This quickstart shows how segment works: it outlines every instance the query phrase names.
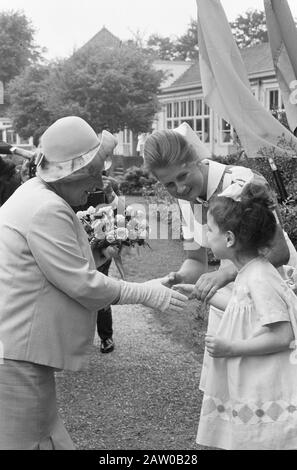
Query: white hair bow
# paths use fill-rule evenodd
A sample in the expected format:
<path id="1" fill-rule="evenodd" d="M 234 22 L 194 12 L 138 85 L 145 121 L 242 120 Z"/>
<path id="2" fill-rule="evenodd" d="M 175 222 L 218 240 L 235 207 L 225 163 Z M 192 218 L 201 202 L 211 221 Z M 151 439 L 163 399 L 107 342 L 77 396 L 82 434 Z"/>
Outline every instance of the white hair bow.
<path id="1" fill-rule="evenodd" d="M 227 197 L 232 199 L 237 202 L 239 202 L 241 201 L 241 197 L 242 191 L 244 187 L 247 183 L 241 184 L 238 182 L 236 182 L 231 185 L 218 195 L 220 197 Z"/>
<path id="2" fill-rule="evenodd" d="M 234 179 L 234 183 L 227 187 L 219 196 L 229 197 L 230 198 L 237 202 L 241 202 L 241 195 L 244 188 L 247 185 L 253 180 L 254 176 L 253 172 L 249 169 L 245 169 L 238 167 L 233 169 L 232 174 Z"/>

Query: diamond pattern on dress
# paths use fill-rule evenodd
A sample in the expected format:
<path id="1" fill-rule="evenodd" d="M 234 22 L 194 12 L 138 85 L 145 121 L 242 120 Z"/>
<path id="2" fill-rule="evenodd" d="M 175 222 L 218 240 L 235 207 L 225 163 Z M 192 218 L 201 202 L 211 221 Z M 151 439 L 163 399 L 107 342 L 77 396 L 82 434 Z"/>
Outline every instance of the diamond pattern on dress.
<path id="1" fill-rule="evenodd" d="M 212 413 L 213 411 L 217 409 L 217 407 L 215 401 L 211 398 L 209 398 L 203 401 L 203 407 L 202 412 L 203 410 L 203 415 L 207 415 Z"/>
<path id="2" fill-rule="evenodd" d="M 263 403 L 239 403 L 229 401 L 223 402 L 216 397 L 205 396 L 203 401 L 202 412 L 202 416 L 211 415 L 212 418 L 216 417 L 225 421 L 232 421 L 236 424 L 258 424 L 259 422 L 268 423 L 279 421 L 287 420 L 289 415 L 297 414 L 297 398 L 295 403 L 289 403 L 282 400 L 274 401 Z"/>
<path id="3" fill-rule="evenodd" d="M 273 421 L 277 421 L 280 416 L 285 410 L 285 409 L 275 402 L 271 404 L 271 405 L 266 412 L 266 413 Z"/>
<path id="4" fill-rule="evenodd" d="M 245 424 L 250 421 L 253 416 L 254 416 L 254 412 L 252 410 L 248 405 L 244 405 L 238 412 L 238 416 L 243 423 Z"/>

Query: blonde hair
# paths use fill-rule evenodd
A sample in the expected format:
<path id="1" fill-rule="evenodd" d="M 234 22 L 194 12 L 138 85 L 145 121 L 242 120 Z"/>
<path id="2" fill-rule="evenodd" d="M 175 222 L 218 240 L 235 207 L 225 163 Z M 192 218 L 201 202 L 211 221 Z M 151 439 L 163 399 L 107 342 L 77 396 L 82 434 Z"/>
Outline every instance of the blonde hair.
<path id="1" fill-rule="evenodd" d="M 152 172 L 156 169 L 165 167 L 170 165 L 181 164 L 197 160 L 197 156 L 194 149 L 186 140 L 183 136 L 178 133 L 171 130 L 165 130 L 161 131 L 156 131 L 147 138 L 144 147 L 144 162 L 147 169 Z"/>

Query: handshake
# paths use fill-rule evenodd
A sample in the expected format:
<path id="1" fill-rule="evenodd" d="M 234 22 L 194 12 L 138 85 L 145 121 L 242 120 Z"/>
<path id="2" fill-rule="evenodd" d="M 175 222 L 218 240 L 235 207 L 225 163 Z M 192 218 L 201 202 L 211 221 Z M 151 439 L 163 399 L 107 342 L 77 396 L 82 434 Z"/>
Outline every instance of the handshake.
<path id="1" fill-rule="evenodd" d="M 186 296 L 188 300 L 196 299 L 202 302 L 208 303 L 221 310 L 225 310 L 231 296 L 232 289 L 229 283 L 234 280 L 234 271 L 231 272 L 229 268 L 227 270 L 221 269 L 217 271 L 207 273 L 200 276 L 196 284 L 185 283 L 183 277 L 177 272 L 173 272 L 158 280 L 165 286 L 170 287 L 173 291 L 178 292 L 182 295 Z"/>
<path id="2" fill-rule="evenodd" d="M 166 276 L 159 279 L 159 282 L 165 286 L 170 288 L 181 293 L 186 296 L 189 300 L 194 299 L 204 302 L 209 302 L 211 298 L 215 295 L 217 291 L 226 285 L 230 281 L 226 277 L 224 271 L 221 270 L 208 273 L 202 274 L 196 283 L 186 283 L 181 275 L 177 272 L 171 272 Z"/>
<path id="3" fill-rule="evenodd" d="M 179 273 L 171 273 L 163 278 L 155 279 L 141 283 L 134 283 L 121 281 L 121 292 L 118 304 L 140 304 L 163 311 L 169 310 L 177 312 L 181 312 L 185 308 L 186 304 L 189 299 L 196 299 L 210 303 L 215 307 L 224 311 L 231 295 L 231 289 L 229 286 L 225 287 L 233 279 L 228 276 L 224 270 L 213 271 L 200 276 L 196 284 L 189 284 L 182 282 L 184 281 Z"/>

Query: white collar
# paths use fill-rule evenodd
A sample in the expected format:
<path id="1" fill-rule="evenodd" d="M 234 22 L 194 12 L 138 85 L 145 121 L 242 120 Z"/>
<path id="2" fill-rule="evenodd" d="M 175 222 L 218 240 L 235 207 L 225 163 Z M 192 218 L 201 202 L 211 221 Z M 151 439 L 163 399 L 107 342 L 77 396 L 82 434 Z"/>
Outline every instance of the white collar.
<path id="1" fill-rule="evenodd" d="M 209 165 L 208 181 L 207 186 L 207 201 L 209 201 L 211 197 L 217 189 L 219 185 L 223 175 L 226 169 L 226 165 L 216 162 L 212 160 L 204 160 L 205 163 Z"/>

